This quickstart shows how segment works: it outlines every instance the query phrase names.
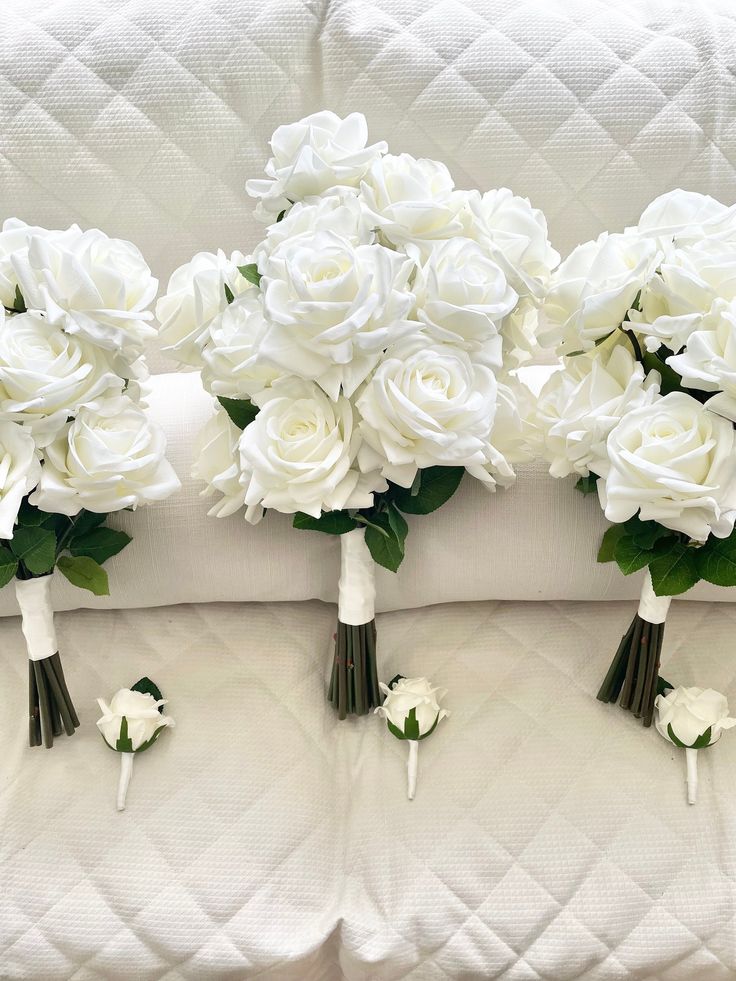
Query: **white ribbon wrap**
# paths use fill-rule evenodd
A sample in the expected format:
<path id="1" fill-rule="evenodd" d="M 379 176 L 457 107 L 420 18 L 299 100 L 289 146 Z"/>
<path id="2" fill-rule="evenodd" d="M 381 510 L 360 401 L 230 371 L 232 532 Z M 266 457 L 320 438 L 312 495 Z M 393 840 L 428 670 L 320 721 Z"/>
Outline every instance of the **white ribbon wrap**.
<path id="1" fill-rule="evenodd" d="M 408 800 L 414 800 L 416 791 L 418 763 L 418 740 L 408 740 L 409 753 L 407 766 L 408 794 Z"/>
<path id="2" fill-rule="evenodd" d="M 121 761 L 121 768 L 118 787 L 117 798 L 117 809 L 119 812 L 125 810 L 127 794 L 133 771 L 134 753 L 120 753 Z"/>
<path id="3" fill-rule="evenodd" d="M 654 591 L 650 574 L 648 568 L 642 588 L 638 612 L 640 618 L 652 624 L 660 624 L 665 622 L 671 602 L 672 596 L 657 596 Z"/>
<path id="4" fill-rule="evenodd" d="M 687 792 L 688 790 L 688 804 L 695 804 L 697 801 L 698 784 L 697 763 L 697 750 L 693 748 L 686 748 Z"/>
<path id="5" fill-rule="evenodd" d="M 341 535 L 341 568 L 338 586 L 338 620 L 344 624 L 357 626 L 369 623 L 375 618 L 375 566 L 365 541 L 365 530 L 361 528 Z"/>
<path id="6" fill-rule="evenodd" d="M 50 598 L 51 575 L 25 580 L 16 580 L 15 585 L 16 594 L 22 617 L 22 629 L 26 642 L 29 659 L 33 661 L 42 660 L 51 656 L 57 652 L 58 648 L 54 626 L 54 616 Z"/>

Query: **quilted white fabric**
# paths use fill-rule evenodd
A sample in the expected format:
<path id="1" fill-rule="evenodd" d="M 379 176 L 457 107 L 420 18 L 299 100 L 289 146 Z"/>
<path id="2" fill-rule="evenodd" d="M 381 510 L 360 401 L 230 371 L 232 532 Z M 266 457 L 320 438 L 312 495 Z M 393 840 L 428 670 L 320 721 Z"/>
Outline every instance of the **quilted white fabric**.
<path id="1" fill-rule="evenodd" d="M 336 600 L 340 544 L 336 537 L 293 529 L 290 516 L 269 512 L 258 526 L 246 524 L 242 511 L 222 520 L 206 516 L 214 498 L 201 498 L 203 484 L 190 478 L 193 439 L 212 410 L 213 400 L 203 391 L 197 374 L 164 374 L 153 378 L 149 411 L 167 433 L 169 457 L 183 483 L 183 490 L 164 502 L 110 518 L 112 525 L 127 529 L 134 541 L 107 565 L 112 595 L 100 598 L 70 585 L 57 572 L 52 588 L 53 608 L 134 608 L 190 602 Z M 583 496 L 574 489 L 574 479 L 554 480 L 541 463 L 520 467 L 516 485 L 492 494 L 468 476 L 451 502 L 430 516 L 408 517 L 407 555 L 397 575 L 377 567 L 377 610 L 396 610 L 464 600 L 557 600 L 638 599 L 643 575 L 624 577 L 613 563 L 600 566 L 595 557 L 607 524 L 596 498 Z M 700 582 L 687 598 L 731 602 L 733 591 Z M 19 612 L 13 588 L 0 589 L 0 616 Z"/>
<path id="2" fill-rule="evenodd" d="M 555 243 L 562 252 L 606 229 L 633 222 L 652 197 L 679 184 L 732 202 L 736 196 L 736 24 L 732 0 L 391 0 L 78 0 L 3 0 L 0 10 L 0 214 L 55 226 L 77 221 L 136 241 L 162 279 L 200 248 L 248 249 L 261 236 L 243 187 L 245 179 L 262 171 L 272 128 L 320 108 L 366 112 L 372 133 L 397 149 L 440 158 L 449 165 L 461 187 L 509 186 L 546 211 Z"/>
<path id="3" fill-rule="evenodd" d="M 335 609 L 313 603 L 205 606 L 58 615 L 58 632 L 83 724 L 73 739 L 60 739 L 50 753 L 25 748 L 25 663 L 18 621 L 0 622 L 0 725 L 4 750 L 0 783 L 0 977 L 33 981 L 161 981 L 271 978 L 275 981 L 488 981 L 624 981 L 727 981 L 736 975 L 736 801 L 733 794 L 736 736 L 726 734 L 719 745 L 700 754 L 700 803 L 686 804 L 683 755 L 620 709 L 595 702 L 593 693 L 632 611 L 631 604 L 467 603 L 379 617 L 381 677 L 425 672 L 449 689 L 451 716 L 421 748 L 417 800 L 405 799 L 406 750 L 375 717 L 338 724 L 323 695 L 326 642 Z M 114 811 L 118 761 L 95 732 L 96 696 L 132 682 L 148 672 L 168 695 L 177 726 L 137 761 L 125 813 Z M 675 604 L 667 629 L 665 675 L 684 684 L 698 683 L 733 692 L 736 676 L 730 640 L 736 627 L 732 605 Z"/>

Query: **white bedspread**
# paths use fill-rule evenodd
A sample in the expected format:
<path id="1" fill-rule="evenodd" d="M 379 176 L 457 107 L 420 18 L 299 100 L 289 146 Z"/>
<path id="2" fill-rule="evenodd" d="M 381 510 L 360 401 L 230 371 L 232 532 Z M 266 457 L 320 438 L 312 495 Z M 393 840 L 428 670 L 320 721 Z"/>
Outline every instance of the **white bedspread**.
<path id="1" fill-rule="evenodd" d="M 655 979 L 666 981 L 726 981 L 736 974 L 736 799 L 733 792 L 736 736 L 701 754 L 700 802 L 686 805 L 683 755 L 617 707 L 600 705 L 592 696 L 633 609 L 632 604 L 459 604 L 379 617 L 381 677 L 425 672 L 449 689 L 451 716 L 421 748 L 418 794 L 412 803 L 405 798 L 405 749 L 376 718 L 338 724 L 321 691 L 335 607 L 307 604 L 187 606 L 143 611 L 85 612 L 58 616 L 60 639 L 83 727 L 49 751 L 25 748 L 25 662 L 17 620 L 0 621 L 0 734 L 3 750 L 0 790 L 0 977 L 36 981 L 143 981 L 269 977 L 281 981 L 382 981 L 392 979 L 488 981 Z M 146 671 L 161 685 L 178 726 L 137 761 L 126 812 L 114 811 L 118 761 L 95 731 L 96 696 L 133 682 Z M 668 623 L 664 674 L 672 680 L 734 691 L 733 606 L 675 603 Z"/>

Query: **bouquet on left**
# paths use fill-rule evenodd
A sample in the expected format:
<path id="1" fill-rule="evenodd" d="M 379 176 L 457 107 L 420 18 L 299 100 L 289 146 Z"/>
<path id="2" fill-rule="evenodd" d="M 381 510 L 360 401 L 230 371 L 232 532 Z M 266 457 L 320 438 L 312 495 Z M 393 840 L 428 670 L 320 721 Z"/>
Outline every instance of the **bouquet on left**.
<path id="1" fill-rule="evenodd" d="M 141 386 L 147 375 L 143 352 L 145 341 L 154 334 L 149 307 L 158 286 L 137 247 L 96 230 L 49 230 L 9 219 L 0 233 L 0 483 L 0 587 L 14 580 L 29 657 L 29 744 L 51 747 L 55 736 L 73 733 L 79 722 L 67 687 L 56 642 L 50 596 L 50 579 L 55 568 L 75 585 L 99 595 L 109 594 L 108 577 L 101 565 L 130 542 L 128 534 L 105 526 L 109 513 L 164 499 L 181 486 L 165 455 L 165 437 L 144 413 Z"/>

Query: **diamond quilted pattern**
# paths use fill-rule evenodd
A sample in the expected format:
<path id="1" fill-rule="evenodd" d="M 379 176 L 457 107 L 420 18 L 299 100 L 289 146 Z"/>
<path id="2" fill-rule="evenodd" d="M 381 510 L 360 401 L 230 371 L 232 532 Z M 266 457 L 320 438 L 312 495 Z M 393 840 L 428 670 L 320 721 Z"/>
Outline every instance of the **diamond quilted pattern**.
<path id="1" fill-rule="evenodd" d="M 23 654 L 17 619 L 1 621 L 0 706 L 7 750 L 0 788 L 0 976 L 27 979 L 185 978 L 456 979 L 728 979 L 736 972 L 735 816 L 730 775 L 736 760 L 736 740 L 701 755 L 701 802 L 693 809 L 685 804 L 682 755 L 655 734 L 635 726 L 629 716 L 592 698 L 599 676 L 631 610 L 630 604 L 518 603 L 456 604 L 380 616 L 381 675 L 427 672 L 450 690 L 451 719 L 421 747 L 419 793 L 414 803 L 405 799 L 405 748 L 372 719 L 339 725 L 322 697 L 326 644 L 333 608 L 313 603 L 191 606 L 57 615 L 65 661 L 83 717 L 83 729 L 48 755 L 23 747 Z M 137 762 L 127 812 L 114 812 L 116 760 L 96 735 L 94 696 L 145 674 L 151 674 L 169 697 L 178 728 Z M 732 605 L 677 602 L 668 621 L 666 676 L 736 691 L 736 674 L 727 646 L 735 615 Z"/>
<path id="2" fill-rule="evenodd" d="M 0 212 L 54 225 L 78 221 L 136 241 L 162 279 L 200 248 L 247 248 L 261 234 L 243 190 L 245 177 L 261 171 L 273 126 L 327 105 L 338 111 L 365 110 L 374 133 L 395 148 L 445 159 L 462 186 L 510 186 L 546 210 L 556 245 L 564 251 L 602 230 L 632 222 L 651 198 L 677 183 L 733 201 L 736 191 L 733 145 L 736 137 L 735 26 L 731 0 L 672 5 L 659 0 L 629 0 L 613 5 L 602 0 L 277 0 L 266 5 L 250 0 L 56 0 L 6 0 L 0 11 Z"/>

